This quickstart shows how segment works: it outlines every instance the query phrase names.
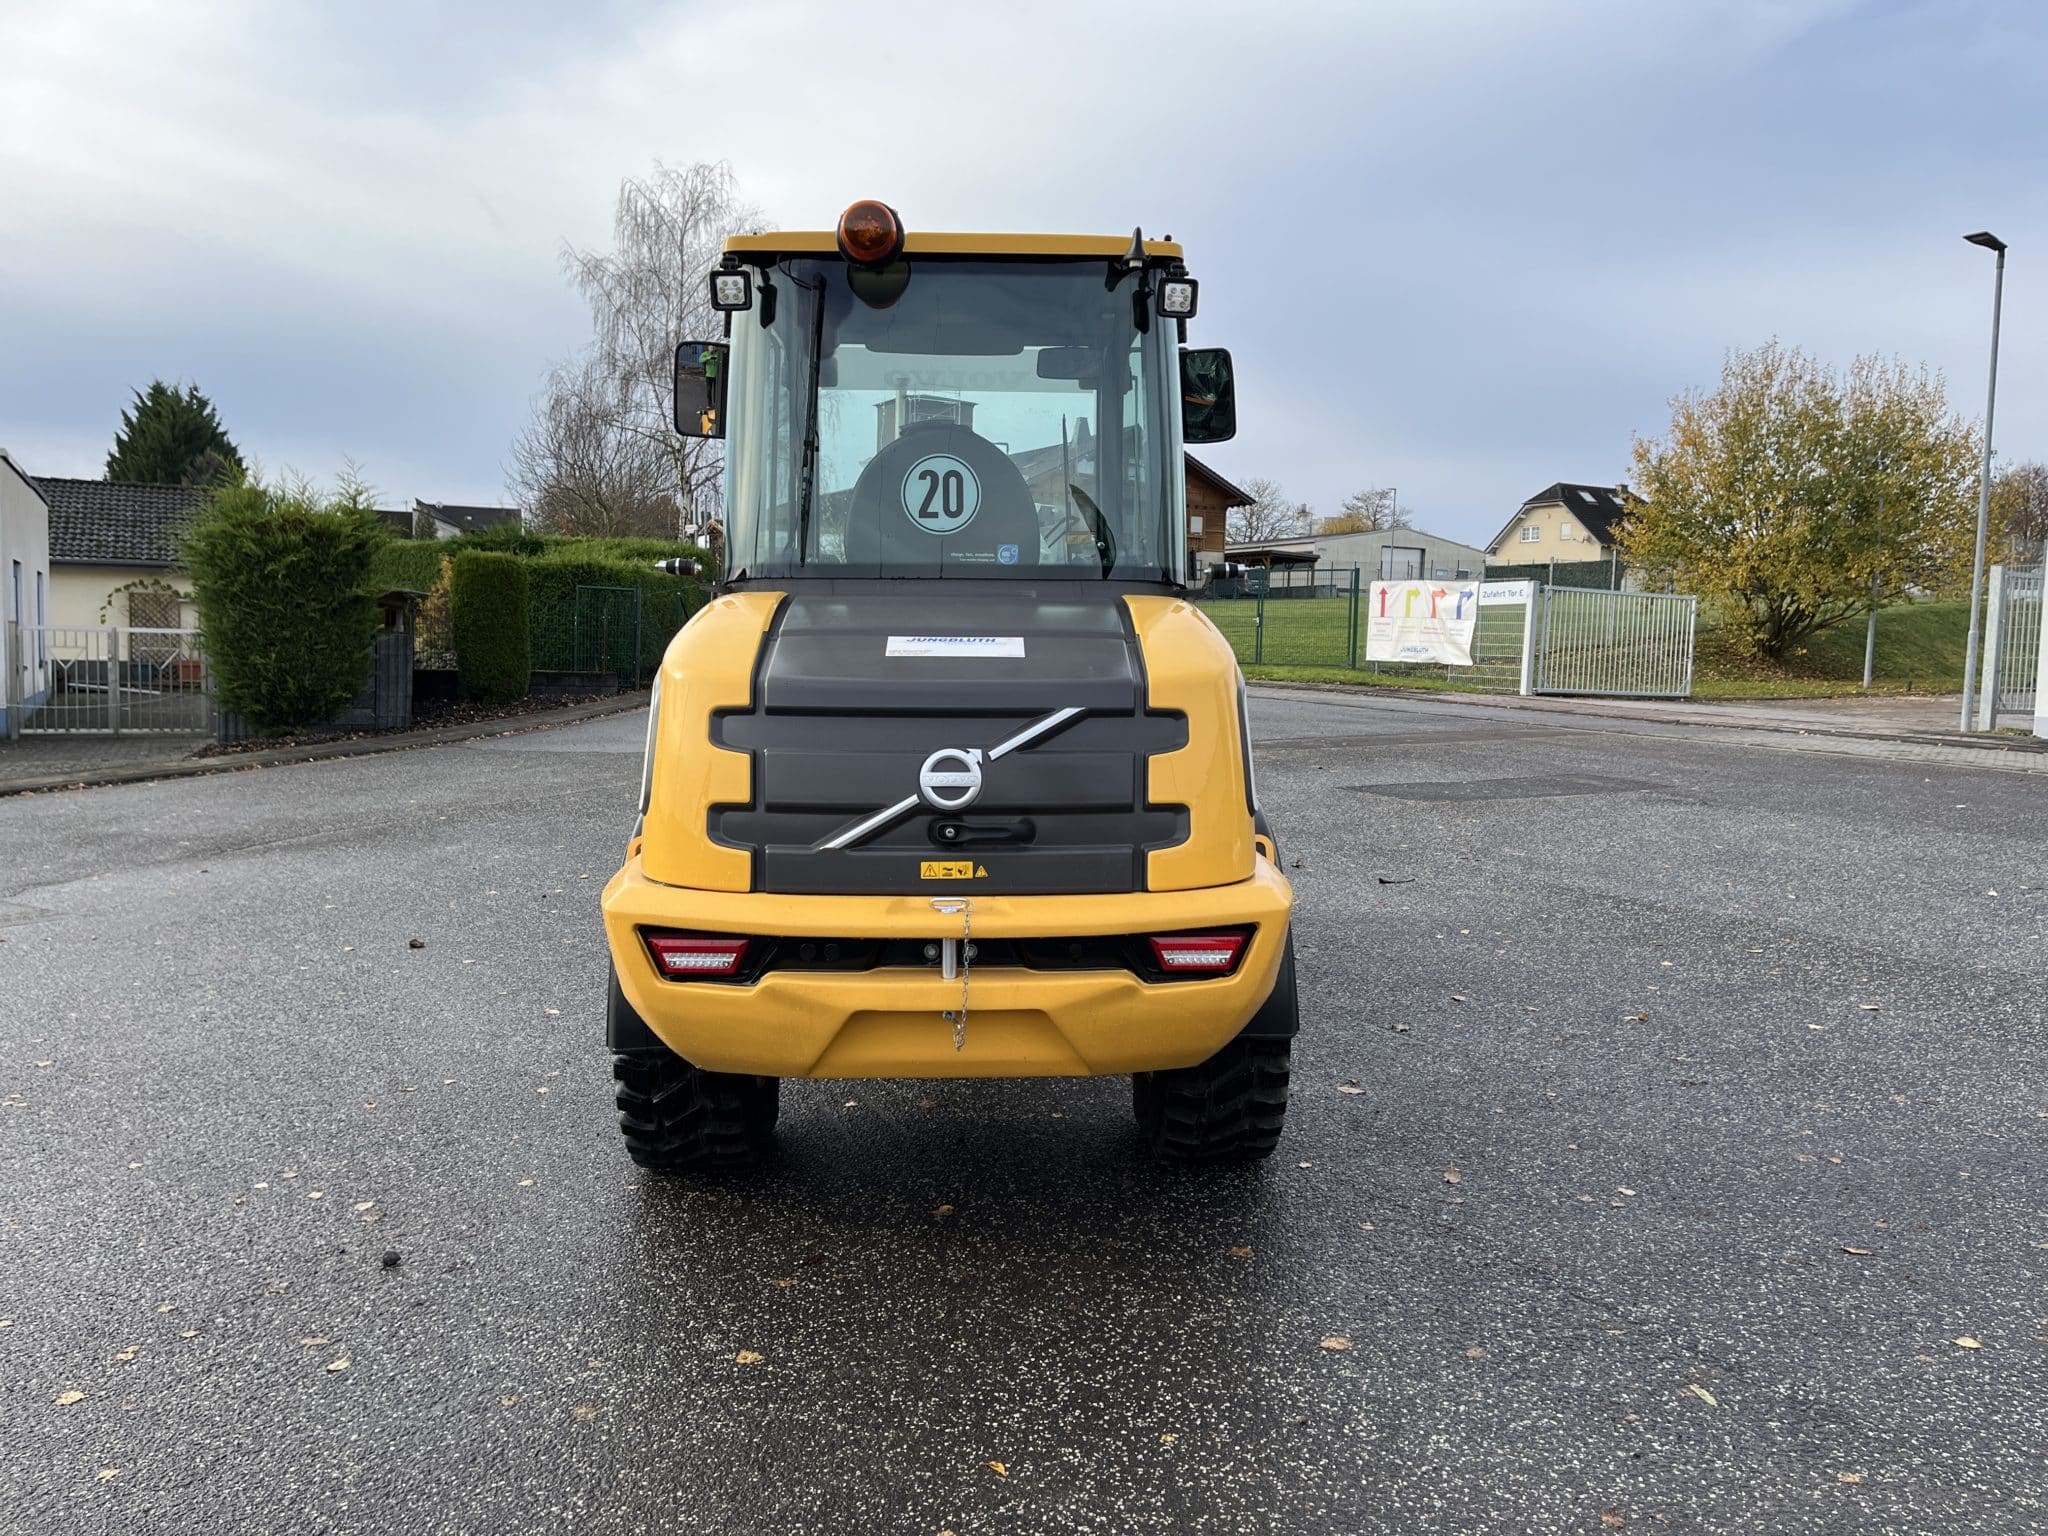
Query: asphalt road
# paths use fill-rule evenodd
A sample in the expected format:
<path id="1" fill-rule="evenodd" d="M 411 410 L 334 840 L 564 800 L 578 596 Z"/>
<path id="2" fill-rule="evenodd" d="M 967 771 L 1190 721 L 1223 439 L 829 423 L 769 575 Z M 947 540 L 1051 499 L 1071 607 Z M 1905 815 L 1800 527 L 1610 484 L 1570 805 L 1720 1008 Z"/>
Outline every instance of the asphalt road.
<path id="1" fill-rule="evenodd" d="M 2048 1105 L 2043 990 L 2048 784 L 2040 777 L 1626 722 L 1514 716 L 1446 704 L 1262 692 L 1255 701 L 1262 791 L 1295 881 L 1306 1026 L 1283 1155 L 1253 1171 L 1163 1171 L 1139 1157 L 1123 1082 L 789 1084 L 778 1165 L 748 1179 L 645 1178 L 618 1148 L 601 1039 L 598 893 L 626 833 L 642 728 L 633 717 L 477 745 L 0 802 L 0 1529 L 12 1532 L 1711 1532 L 1997 1533 L 2048 1530 Z"/>

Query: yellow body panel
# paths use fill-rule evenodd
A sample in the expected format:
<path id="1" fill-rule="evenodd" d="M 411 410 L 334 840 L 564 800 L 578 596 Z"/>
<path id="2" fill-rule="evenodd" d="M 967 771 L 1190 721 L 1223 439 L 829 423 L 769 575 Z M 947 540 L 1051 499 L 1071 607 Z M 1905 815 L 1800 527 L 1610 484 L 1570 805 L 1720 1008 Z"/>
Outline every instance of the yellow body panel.
<path id="1" fill-rule="evenodd" d="M 1192 1065 L 1212 1055 L 1249 1021 L 1273 990 L 1283 954 L 1292 894 L 1284 875 L 1263 858 L 1241 883 L 1213 890 L 1080 896 L 974 896 L 970 916 L 975 937 L 987 939 L 1165 932 L 1254 924 L 1257 930 L 1237 973 L 1225 978 L 1149 984 L 1126 972 L 970 968 L 965 1049 L 956 1054 L 944 1012 L 961 1004 L 961 983 L 930 970 L 881 969 L 864 973 L 775 971 L 750 985 L 671 981 L 657 974 L 637 931 L 642 927 L 799 937 L 958 938 L 961 919 L 935 911 L 930 896 L 813 896 L 692 892 L 655 883 L 636 856 L 606 885 L 603 916 L 622 990 L 634 1010 L 673 1051 L 707 1070 L 787 1077 L 968 1077 L 1117 1074 Z"/>
<path id="2" fill-rule="evenodd" d="M 1130 236 L 939 232 L 906 229 L 905 254 L 1007 257 L 1116 257 L 1125 255 L 1131 246 Z M 803 255 L 838 255 L 836 231 L 801 231 L 732 236 L 725 241 L 724 250 L 736 254 Z M 1179 242 L 1146 240 L 1143 247 L 1148 256 L 1178 258 L 1184 254 Z"/>
<path id="3" fill-rule="evenodd" d="M 716 804 L 746 804 L 753 796 L 748 754 L 713 745 L 710 720 L 714 710 L 746 708 L 750 704 L 755 663 L 765 633 L 784 594 L 772 592 L 744 592 L 717 597 L 700 609 L 671 641 L 661 664 L 661 705 L 655 748 L 660 770 L 654 777 L 640 845 L 646 850 L 649 876 L 664 883 L 707 891 L 744 892 L 752 885 L 752 861 L 748 851 L 714 843 L 708 833 L 709 809 Z"/>
<path id="4" fill-rule="evenodd" d="M 1228 885 L 1250 878 L 1255 858 L 1253 818 L 1247 802 L 1243 741 L 1238 726 L 1237 666 L 1233 650 L 1205 614 L 1184 600 L 1134 595 L 1126 598 L 1145 660 L 1149 709 L 1182 713 L 1189 722 L 1188 743 L 1180 750 L 1150 759 L 1147 797 L 1154 805 L 1186 805 L 1191 835 L 1184 843 L 1147 854 L 1148 888 L 1155 893 Z"/>

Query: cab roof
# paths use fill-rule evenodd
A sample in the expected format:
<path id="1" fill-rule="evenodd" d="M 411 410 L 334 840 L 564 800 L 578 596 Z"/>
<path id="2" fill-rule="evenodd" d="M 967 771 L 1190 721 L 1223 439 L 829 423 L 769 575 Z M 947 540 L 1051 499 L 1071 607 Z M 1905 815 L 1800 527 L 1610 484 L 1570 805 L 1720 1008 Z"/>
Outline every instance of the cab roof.
<path id="1" fill-rule="evenodd" d="M 1119 257 L 1129 252 L 1130 236 L 944 232 L 909 230 L 905 229 L 905 254 L 1007 257 Z M 838 255 L 837 232 L 827 231 L 783 231 L 727 237 L 723 250 L 733 254 L 776 255 Z M 1184 253 L 1179 242 L 1147 239 L 1143 247 L 1147 256 L 1179 259 Z"/>

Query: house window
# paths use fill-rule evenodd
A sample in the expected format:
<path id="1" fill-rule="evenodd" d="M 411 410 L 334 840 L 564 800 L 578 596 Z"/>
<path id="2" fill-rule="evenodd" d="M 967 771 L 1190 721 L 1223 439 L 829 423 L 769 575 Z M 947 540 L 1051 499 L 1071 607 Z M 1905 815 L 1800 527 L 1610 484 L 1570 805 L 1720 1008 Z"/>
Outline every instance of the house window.
<path id="1" fill-rule="evenodd" d="M 1541 540 L 1541 530 L 1539 525 L 1532 522 L 1524 525 L 1520 531 L 1520 543 L 1535 543 Z"/>

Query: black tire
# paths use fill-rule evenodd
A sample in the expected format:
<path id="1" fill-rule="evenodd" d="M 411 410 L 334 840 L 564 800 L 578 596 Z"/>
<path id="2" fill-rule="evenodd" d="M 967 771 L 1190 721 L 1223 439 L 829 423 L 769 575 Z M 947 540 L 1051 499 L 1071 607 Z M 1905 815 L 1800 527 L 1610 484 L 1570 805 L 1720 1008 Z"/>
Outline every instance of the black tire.
<path id="1" fill-rule="evenodd" d="M 779 1106 L 779 1081 L 775 1078 L 705 1072 L 671 1053 L 615 1053 L 613 1063 L 620 1126 L 630 1157 L 640 1166 L 661 1170 L 745 1168 L 758 1162 L 771 1145 Z"/>
<path id="2" fill-rule="evenodd" d="M 614 1045 L 613 1064 L 620 1124 L 630 1156 L 643 1167 L 665 1170 L 745 1167 L 755 1163 L 770 1146 L 779 1111 L 778 1078 L 718 1073 L 701 1070 L 662 1045 L 626 1002 L 614 974 L 609 985 L 608 1039 Z"/>
<path id="3" fill-rule="evenodd" d="M 1280 1141 L 1287 1106 L 1291 1040 L 1239 1036 L 1208 1060 L 1195 1066 L 1133 1075 L 1133 1103 L 1140 1132 L 1153 1154 L 1162 1160 L 1180 1162 L 1252 1161 L 1270 1156 Z"/>

